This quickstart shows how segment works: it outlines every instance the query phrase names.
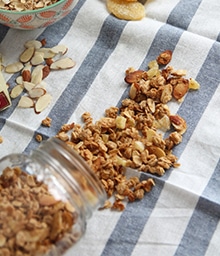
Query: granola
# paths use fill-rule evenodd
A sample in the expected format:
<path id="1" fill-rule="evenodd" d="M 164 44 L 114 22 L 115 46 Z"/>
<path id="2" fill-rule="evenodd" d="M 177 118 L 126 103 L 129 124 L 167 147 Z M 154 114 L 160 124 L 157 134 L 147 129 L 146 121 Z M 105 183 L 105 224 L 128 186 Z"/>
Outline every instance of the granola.
<path id="1" fill-rule="evenodd" d="M 182 141 L 182 137 L 187 128 L 186 121 L 178 115 L 172 115 L 167 103 L 172 100 L 182 101 L 187 92 L 191 89 L 199 89 L 199 84 L 194 80 L 185 78 L 186 72 L 182 70 L 175 70 L 170 65 L 160 69 L 160 65 L 168 64 L 171 60 L 172 55 L 172 51 L 165 51 L 158 56 L 156 60 L 151 61 L 148 66 L 148 70 L 135 70 L 133 67 L 126 70 L 125 80 L 130 86 L 129 98 L 122 100 L 121 107 L 111 107 L 105 111 L 105 116 L 94 122 L 90 113 L 86 112 L 81 116 L 84 122 L 83 126 L 76 124 L 64 125 L 56 135 L 60 139 L 64 141 L 72 148 L 76 150 L 88 163 L 101 181 L 110 199 L 114 195 L 114 202 L 107 201 L 103 208 L 109 208 L 120 211 L 124 210 L 124 202 L 131 202 L 142 199 L 145 193 L 150 192 L 152 188 L 155 184 L 152 178 L 142 181 L 137 177 L 126 178 L 126 168 L 130 168 L 160 176 L 164 175 L 166 171 L 172 167 L 179 167 L 178 158 L 172 153 L 172 149 Z M 163 138 L 162 132 L 170 131 L 168 138 Z"/>
<path id="2" fill-rule="evenodd" d="M 60 0 L 42 0 L 38 1 L 36 0 L 32 1 L 28 0 L 27 1 L 11 0 L 0 0 L 0 9 L 8 10 L 13 11 L 20 11 L 35 10 L 49 6 L 59 1 Z"/>
<path id="3" fill-rule="evenodd" d="M 34 175 L 30 175 L 23 171 L 18 167 L 11 168 L 7 167 L 0 176 L 0 224 L 1 228 L 0 233 L 0 255 L 44 255 L 54 248 L 65 236 L 67 240 L 70 240 L 71 229 L 77 217 L 75 209 L 68 204 L 70 203 L 57 200 L 50 193 L 46 184 L 39 182 Z"/>

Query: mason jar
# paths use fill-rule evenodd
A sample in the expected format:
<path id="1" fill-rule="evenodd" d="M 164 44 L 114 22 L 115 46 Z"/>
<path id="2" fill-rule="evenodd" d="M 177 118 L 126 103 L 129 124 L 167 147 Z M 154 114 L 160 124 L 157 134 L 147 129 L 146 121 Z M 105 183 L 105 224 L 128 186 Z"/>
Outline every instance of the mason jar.
<path id="1" fill-rule="evenodd" d="M 57 226 L 62 225 L 62 218 L 68 218 L 70 212 L 74 222 L 69 230 L 63 236 L 59 235 L 58 240 L 54 239 L 54 243 L 48 247 L 48 251 L 43 253 L 36 250 L 36 255 L 63 255 L 65 251 L 71 247 L 81 238 L 85 231 L 87 220 L 91 217 L 94 210 L 103 205 L 107 197 L 104 189 L 100 181 L 94 172 L 90 168 L 82 157 L 78 153 L 71 149 L 63 142 L 56 138 L 51 138 L 46 141 L 42 142 L 38 148 L 32 151 L 29 155 L 23 154 L 12 154 L 5 157 L 0 160 L 0 173 L 1 177 L 6 174 L 12 176 L 20 170 L 25 173 L 21 177 L 19 182 L 15 179 L 16 189 L 21 188 L 24 193 L 26 187 L 33 193 L 37 193 L 46 186 L 50 195 L 55 199 L 52 203 L 52 213 L 50 214 L 50 204 L 47 200 L 52 197 L 43 195 L 36 196 L 38 200 L 33 207 L 43 204 L 40 217 L 44 212 L 49 213 L 49 215 L 44 217 L 46 223 Z M 35 232 L 39 225 L 38 220 L 31 220 L 35 218 L 30 209 L 28 213 L 32 217 L 28 216 L 23 228 L 26 231 L 18 229 L 18 234 L 14 234 L 16 239 L 12 240 L 10 232 L 3 240 L 6 242 L 2 244 L 0 239 L 0 251 L 10 249 L 5 246 L 10 239 L 10 247 L 22 248 L 23 243 L 26 251 L 31 245 L 31 241 L 35 239 L 30 234 L 25 242 L 18 239 L 25 239 L 25 234 L 29 234 L 31 227 L 29 219 L 34 223 L 38 223 L 33 232 Z M 33 202 L 27 198 L 16 199 L 16 204 L 13 200 L 13 196 L 8 196 L 11 201 L 9 202 L 13 211 L 23 211 L 22 204 Z M 52 217 L 55 208 L 63 205 L 68 208 L 69 212 L 59 220 Z M 4 201 L 6 192 L 2 192 L 5 186 L 6 191 L 11 182 L 5 182 L 6 177 L 0 179 L 0 200 Z M 0 204 L 0 226 L 3 217 L 11 219 L 8 215 L 4 215 L 5 203 Z M 23 186 L 19 185 L 25 179 L 27 175 L 30 186 Z M 34 185 L 37 181 L 43 188 L 37 189 Z M 32 177 L 36 177 L 36 181 L 31 188 Z M 61 215 L 67 210 L 58 209 Z M 0 238 L 4 238 L 5 232 L 0 233 Z M 2 223 L 2 228 L 5 224 L 5 230 L 10 223 L 6 224 Z M 42 242 L 44 247 L 48 238 L 44 237 L 46 242 Z M 15 170 L 14 174 L 10 174 L 10 170 Z M 32 252 L 30 255 L 36 256 Z M 16 192 L 11 191 L 12 195 Z M 19 199 L 21 202 L 19 207 Z M 26 254 L 20 249 L 22 253 Z M 35 196 L 31 194 L 31 197 Z M 12 214 L 11 212 L 6 214 Z"/>

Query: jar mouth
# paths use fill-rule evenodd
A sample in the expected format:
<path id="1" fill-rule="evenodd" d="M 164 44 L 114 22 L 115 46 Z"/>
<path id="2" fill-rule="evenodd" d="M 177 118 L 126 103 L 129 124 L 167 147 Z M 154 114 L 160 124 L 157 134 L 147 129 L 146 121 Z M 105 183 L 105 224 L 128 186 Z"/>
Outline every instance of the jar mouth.
<path id="1" fill-rule="evenodd" d="M 76 202 L 82 201 L 83 203 L 79 203 L 79 207 L 84 209 L 86 218 L 89 218 L 94 210 L 103 205 L 107 198 L 106 192 L 99 179 L 86 162 L 78 153 L 67 145 L 62 141 L 54 137 L 42 142 L 38 149 L 35 150 L 32 155 L 35 157 L 39 158 L 49 165 L 54 167 L 50 169 L 50 173 L 52 170 L 54 179 L 53 181 L 58 187 L 62 186 L 61 190 L 67 190 L 67 193 L 74 197 L 76 193 L 78 197 Z"/>

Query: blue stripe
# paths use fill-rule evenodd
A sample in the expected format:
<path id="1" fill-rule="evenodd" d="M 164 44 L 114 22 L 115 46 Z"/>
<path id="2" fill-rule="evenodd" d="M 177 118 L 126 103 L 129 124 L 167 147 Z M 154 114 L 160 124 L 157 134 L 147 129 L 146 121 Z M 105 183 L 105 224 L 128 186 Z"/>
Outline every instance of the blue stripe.
<path id="1" fill-rule="evenodd" d="M 138 241 L 139 237 L 143 230 L 146 221 L 150 216 L 164 185 L 164 181 L 157 178 L 156 185 L 150 193 L 150 195 L 146 195 L 142 200 L 133 202 L 128 204 L 125 209 L 120 218 L 113 232 L 109 238 L 105 247 L 101 255 L 104 256 L 127 256 L 131 254 L 135 246 Z M 149 175 L 144 175 L 146 180 L 146 178 Z"/>
<path id="2" fill-rule="evenodd" d="M 220 42 L 220 34 L 219 32 L 217 39 L 218 42 Z"/>
<path id="3" fill-rule="evenodd" d="M 167 23 L 180 28 L 186 31 L 191 21 L 199 6 L 202 1 L 203 0 L 181 0 L 172 11 L 170 15 L 167 20 Z"/>
<path id="4" fill-rule="evenodd" d="M 188 130 L 184 135 L 183 142 L 175 148 L 173 152 L 176 156 L 180 157 L 186 146 L 198 122 L 205 110 L 208 104 L 216 90 L 220 82 L 220 78 L 218 75 L 220 71 L 220 60 L 217 53 L 220 52 L 220 45 L 216 42 L 211 49 L 196 79 L 201 85 L 201 89 L 195 92 L 191 92 L 187 95 L 178 112 L 178 114 L 182 116 L 187 120 L 188 126 Z M 143 202 L 141 201 L 136 204 L 129 204 L 121 216 L 104 249 L 101 256 L 131 255 L 132 252 L 145 225 L 156 203 L 163 188 L 161 184 L 159 191 L 154 192 L 155 187 L 149 196 L 145 197 Z M 173 28 L 175 30 L 169 30 L 169 38 L 167 35 L 167 25 L 166 25 L 160 29 L 154 40 L 147 56 L 141 67 L 146 67 L 146 63 L 155 58 L 160 50 L 165 49 L 169 49 L 174 50 L 175 46 L 180 38 L 182 29 L 179 31 Z M 134 221 L 138 221 L 138 229 L 134 233 L 131 225 L 130 227 L 130 221 L 134 218 L 133 214 L 136 213 L 137 204 L 141 205 L 136 217 Z M 168 179 L 170 172 L 169 170 L 161 179 L 164 180 Z M 147 204 L 147 208 L 142 205 L 146 203 Z M 214 231 L 211 229 L 210 234 Z M 194 255 L 192 254 L 183 254 L 186 255 Z M 216 69 L 216 73 L 212 71 Z M 120 240 L 120 244 L 116 243 Z M 142 216 L 139 219 L 138 216 Z M 126 248 L 126 254 L 125 251 L 125 246 Z"/>
<path id="5" fill-rule="evenodd" d="M 100 70 L 108 59 L 111 54 L 114 50 L 117 45 L 119 39 L 124 28 L 127 23 L 126 21 L 121 21 L 116 27 L 115 24 L 116 18 L 110 15 L 104 22 L 99 35 L 94 45 L 83 62 L 74 76 L 60 97 L 57 101 L 56 104 L 49 114 L 53 121 L 53 125 L 49 130 L 43 127 L 39 127 L 39 129 L 35 132 L 38 133 L 43 134 L 45 138 L 50 137 L 55 135 L 63 124 L 67 122 L 74 111 L 90 87 L 97 75 Z M 29 152 L 38 145 L 34 138 L 33 139 L 25 150 L 25 152 Z"/>
<path id="6" fill-rule="evenodd" d="M 9 29 L 10 28 L 5 26 L 1 24 L 0 25 L 0 44 L 6 35 Z M 1 49 L 0 47 L 0 51 L 1 53 Z"/>
<path id="7" fill-rule="evenodd" d="M 179 246 L 176 251 L 175 256 L 189 255 L 198 256 L 206 255 L 205 254 L 209 245 L 209 241 L 210 241 L 213 235 L 220 220 L 220 161 L 219 161 L 211 178 L 202 195 L 199 199 L 197 203 L 196 207 L 190 220 L 185 231 Z M 220 255 L 220 247 L 218 250 L 218 254 L 214 255 Z"/>

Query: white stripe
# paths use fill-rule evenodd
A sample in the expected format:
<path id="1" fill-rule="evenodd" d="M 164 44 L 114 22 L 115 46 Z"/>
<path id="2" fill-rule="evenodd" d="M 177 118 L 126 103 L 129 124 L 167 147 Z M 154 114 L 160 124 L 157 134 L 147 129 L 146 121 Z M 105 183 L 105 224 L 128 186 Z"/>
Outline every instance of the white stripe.
<path id="1" fill-rule="evenodd" d="M 181 0 L 174 0 L 166 1 L 162 0 L 158 0 L 156 1 L 147 1 L 146 5 L 146 16 L 153 19 L 166 23 L 168 16 L 169 18 L 170 13 L 173 9 L 180 1 Z"/>
<path id="2" fill-rule="evenodd" d="M 196 33 L 205 37 L 210 38 L 216 40 L 218 36 L 219 32 L 220 22 L 219 16 L 220 8 L 219 3 L 215 0 L 203 0 L 200 5 L 191 22 L 188 28 L 188 30 L 194 33 Z"/>
<path id="3" fill-rule="evenodd" d="M 80 256 L 86 256 L 90 255 L 93 256 L 97 256 L 101 255 L 101 253 L 109 237 L 117 222 L 120 217 L 121 213 L 117 212 L 113 212 L 109 213 L 109 210 L 104 210 L 102 211 L 97 211 L 93 214 L 92 219 L 88 220 L 87 224 L 88 222 L 87 228 L 85 234 L 77 244 L 66 252 L 63 256 L 71 256 L 75 255 Z"/>
<path id="4" fill-rule="evenodd" d="M 206 186 L 219 160 L 220 150 L 220 130 L 219 128 L 220 124 L 220 120 L 216 117 L 220 116 L 220 103 L 219 99 L 220 87 L 218 87 L 210 103 L 207 107 L 191 138 L 179 160 L 181 166 L 177 169 L 172 172 L 169 178 L 168 182 L 199 195 L 200 195 Z"/>
<path id="5" fill-rule="evenodd" d="M 145 227 L 138 241 L 138 246 L 136 246 L 132 254 L 133 256 L 140 255 L 149 255 L 160 256 L 162 255 L 169 256 L 173 255 L 179 243 L 190 218 L 193 212 L 194 207 L 198 199 L 198 197 L 176 187 L 168 184 L 165 184 L 161 194 Z M 184 200 L 185 197 L 188 200 Z"/>

